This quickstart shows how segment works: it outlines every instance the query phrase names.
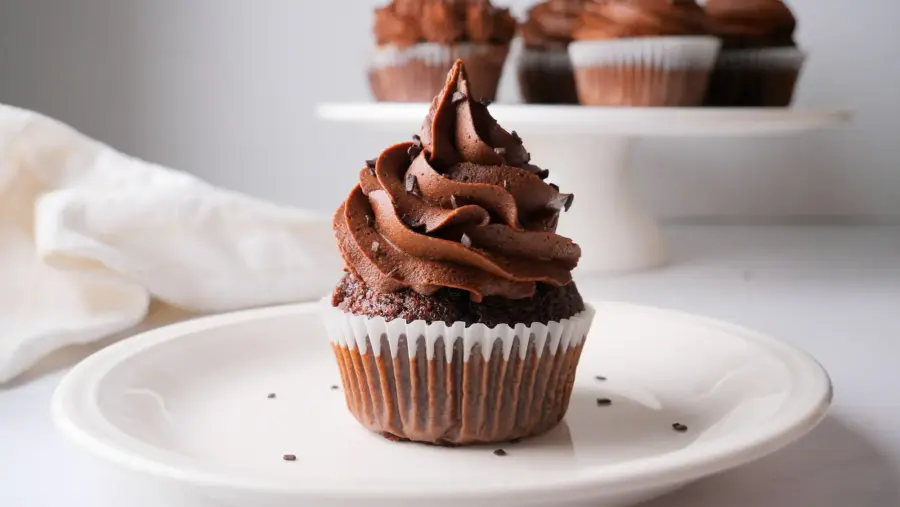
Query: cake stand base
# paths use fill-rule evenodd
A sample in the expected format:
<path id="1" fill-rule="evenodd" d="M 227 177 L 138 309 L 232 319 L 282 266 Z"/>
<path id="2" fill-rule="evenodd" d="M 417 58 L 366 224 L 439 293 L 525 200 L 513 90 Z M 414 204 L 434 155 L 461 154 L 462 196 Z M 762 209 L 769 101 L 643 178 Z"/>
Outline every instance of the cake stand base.
<path id="1" fill-rule="evenodd" d="M 586 135 L 570 135 L 560 136 L 533 134 L 528 137 L 528 147 L 535 161 L 541 166 L 541 161 L 553 161 L 548 181 L 558 184 L 563 192 L 576 194 L 573 206 L 560 220 L 558 233 L 574 239 L 581 247 L 583 254 L 578 269 L 610 273 L 642 270 L 663 266 L 668 260 L 667 245 L 657 221 L 637 200 L 628 166 L 630 157 L 631 139 L 627 137 Z"/>

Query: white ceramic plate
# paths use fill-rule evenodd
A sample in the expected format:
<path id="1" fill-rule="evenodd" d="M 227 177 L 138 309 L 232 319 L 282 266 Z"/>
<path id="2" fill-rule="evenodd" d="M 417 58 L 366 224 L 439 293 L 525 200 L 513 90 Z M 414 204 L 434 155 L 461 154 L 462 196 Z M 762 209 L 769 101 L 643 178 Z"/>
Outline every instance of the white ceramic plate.
<path id="1" fill-rule="evenodd" d="M 467 505 L 621 505 L 656 496 L 688 482 L 762 457 L 803 436 L 823 418 L 831 399 L 830 381 L 821 367 L 807 355 L 767 337 L 720 322 L 673 312 L 613 303 L 598 303 L 595 323 L 584 350 L 570 411 L 562 424 L 548 435 L 519 443 L 487 447 L 450 449 L 390 442 L 361 428 L 346 411 L 342 392 L 331 387 L 341 381 L 314 304 L 263 309 L 201 319 L 149 332 L 105 349 L 78 365 L 61 383 L 53 401 L 53 417 L 66 436 L 91 453 L 144 476 L 161 479 L 187 493 L 240 505 L 378 505 L 397 507 Z M 611 406 L 598 406 L 597 398 L 611 398 Z M 686 424 L 687 432 L 674 431 L 673 423 Z M 507 451 L 506 457 L 493 454 L 498 446 Z M 295 454 L 296 461 L 283 461 L 284 454 Z"/>

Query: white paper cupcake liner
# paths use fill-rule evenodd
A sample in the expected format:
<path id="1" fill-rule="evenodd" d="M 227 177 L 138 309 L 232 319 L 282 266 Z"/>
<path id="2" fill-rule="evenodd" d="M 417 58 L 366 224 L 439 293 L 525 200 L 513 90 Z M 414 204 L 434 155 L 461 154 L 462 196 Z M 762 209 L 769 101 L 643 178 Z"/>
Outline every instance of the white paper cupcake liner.
<path id="1" fill-rule="evenodd" d="M 368 73 L 371 90 L 376 99 L 381 101 L 430 102 L 444 86 L 447 73 L 458 58 L 467 66 L 471 91 L 477 99 L 495 99 L 504 64 L 509 50 L 508 46 L 466 43 L 447 45 L 432 43 L 422 43 L 403 48 L 393 45 L 384 45 L 376 48 Z"/>
<path id="2" fill-rule="evenodd" d="M 559 322 L 488 326 L 480 324 L 467 326 L 462 322 L 447 324 L 436 322 L 393 320 L 352 315 L 332 307 L 328 300 L 322 313 L 340 372 L 348 410 L 364 427 L 392 439 L 401 439 L 451 446 L 501 442 L 541 434 L 555 427 L 565 417 L 574 385 L 574 380 L 584 341 L 594 315 L 594 309 L 589 306 L 581 313 Z"/>
<path id="3" fill-rule="evenodd" d="M 524 48 L 520 53 L 518 57 L 518 65 L 521 67 L 531 67 L 555 71 L 571 70 L 572 66 L 572 61 L 567 49 L 549 50 L 537 50 Z"/>
<path id="4" fill-rule="evenodd" d="M 449 62 L 450 66 L 457 59 L 464 59 L 479 56 L 489 56 L 497 53 L 499 46 L 485 44 L 461 43 L 450 45 L 434 43 L 420 43 L 407 47 L 401 47 L 394 45 L 383 45 L 376 48 L 371 60 L 371 68 L 376 68 L 403 66 L 413 61 L 420 61 L 429 65 L 442 66 Z"/>
<path id="5" fill-rule="evenodd" d="M 617 39 L 582 41 L 573 42 L 569 47 L 569 53 L 575 67 L 615 66 L 630 65 L 643 65 L 669 69 L 687 69 L 710 68 L 715 64 L 721 43 L 718 38 L 707 36 L 675 36 L 671 37 L 648 37 Z"/>
<path id="6" fill-rule="evenodd" d="M 518 358 L 524 360 L 532 345 L 539 359 L 546 350 L 552 354 L 581 344 L 590 328 L 595 312 L 592 306 L 585 304 L 585 310 L 569 318 L 557 322 L 507 325 L 501 324 L 491 328 L 483 324 L 474 324 L 467 327 L 465 322 L 445 323 L 420 320 L 410 322 L 400 319 L 388 321 L 383 318 L 362 316 L 346 313 L 332 306 L 329 298 L 324 304 L 323 316 L 330 341 L 334 344 L 366 354 L 370 347 L 376 357 L 388 352 L 392 359 L 397 357 L 402 341 L 409 358 L 415 358 L 423 341 L 427 359 L 432 360 L 435 356 L 436 343 L 441 339 L 448 362 L 453 360 L 453 350 L 458 342 L 462 342 L 463 360 L 468 361 L 477 344 L 485 360 L 489 359 L 496 343 L 500 343 L 503 360 L 509 360 L 514 344 L 518 345 Z M 389 350 L 382 350 L 385 342 Z M 370 337 L 380 337 L 374 341 Z"/>
<path id="7" fill-rule="evenodd" d="M 737 68 L 741 69 L 746 68 L 787 70 L 795 70 L 801 68 L 807 58 L 805 52 L 795 47 L 785 47 L 781 48 L 739 49 L 728 49 L 721 51 L 716 63 L 717 68 L 733 69 Z"/>
<path id="8" fill-rule="evenodd" d="M 519 53 L 516 64 L 517 74 L 521 96 L 525 103 L 548 104 L 577 104 L 578 100 L 575 86 L 573 65 L 567 49 L 541 50 L 525 48 Z"/>

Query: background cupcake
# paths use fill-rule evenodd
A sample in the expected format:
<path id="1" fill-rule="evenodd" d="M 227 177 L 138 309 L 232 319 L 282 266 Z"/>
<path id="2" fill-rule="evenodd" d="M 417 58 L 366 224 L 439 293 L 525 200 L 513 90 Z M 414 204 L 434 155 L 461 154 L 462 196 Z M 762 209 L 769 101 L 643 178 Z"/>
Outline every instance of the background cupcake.
<path id="1" fill-rule="evenodd" d="M 569 51 L 575 68 L 577 90 L 581 103 L 588 105 L 615 106 L 696 106 L 702 104 L 711 70 L 715 62 L 720 42 L 709 34 L 708 20 L 702 8 L 692 0 L 594 0 L 585 4 Z"/>
<path id="2" fill-rule="evenodd" d="M 419 134 L 410 142 L 391 146 L 360 172 L 360 183 L 333 216 L 336 238 L 348 272 L 335 291 L 324 315 L 343 381 L 348 408 L 363 426 L 390 437 L 446 445 L 498 442 L 540 434 L 556 426 L 566 413 L 583 342 L 593 317 L 593 309 L 582 301 L 571 275 L 582 252 L 575 243 L 554 233 L 561 212 L 571 207 L 573 196 L 544 181 L 549 173 L 533 165 L 519 137 L 500 128 L 483 104 L 474 100 L 461 63 L 453 68 L 445 89 L 436 98 Z"/>
<path id="3" fill-rule="evenodd" d="M 511 39 L 515 36 L 516 22 L 508 10 L 495 8 L 488 0 L 396 0 L 386 6 L 375 11 L 374 34 L 378 45 L 369 74 L 370 85 L 376 99 L 381 101 L 428 102 L 442 89 L 446 74 L 458 58 L 464 61 L 471 72 L 471 85 L 476 99 L 494 100 Z"/>
<path id="4" fill-rule="evenodd" d="M 526 21 L 519 27 L 524 46 L 517 63 L 519 84 L 524 102 L 543 104 L 574 104 L 578 102 L 571 60 L 568 54 L 568 46 L 572 39 L 578 17 L 586 0 L 547 0 L 529 9 Z"/>
<path id="5" fill-rule="evenodd" d="M 706 7 L 714 31 L 723 41 L 723 47 L 711 79 L 706 104 L 716 106 L 760 106 L 783 107 L 791 103 L 794 91 L 805 57 L 804 53 L 797 48 L 793 37 L 796 27 L 796 19 L 786 4 L 780 0 L 708 0 Z"/>

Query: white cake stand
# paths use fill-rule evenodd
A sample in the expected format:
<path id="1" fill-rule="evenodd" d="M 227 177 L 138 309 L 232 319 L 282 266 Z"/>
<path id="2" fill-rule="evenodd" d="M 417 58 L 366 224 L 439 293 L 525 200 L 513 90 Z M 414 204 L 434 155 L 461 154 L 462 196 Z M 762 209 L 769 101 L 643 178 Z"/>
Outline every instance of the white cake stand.
<path id="1" fill-rule="evenodd" d="M 575 204 L 560 225 L 560 233 L 576 239 L 584 252 L 578 268 L 597 272 L 617 273 L 643 270 L 664 265 L 668 259 L 667 245 L 657 222 L 636 199 L 628 169 L 632 140 L 639 137 L 674 137 L 787 135 L 834 126 L 851 120 L 852 113 L 840 110 L 806 110 L 790 108 L 607 108 L 577 106 L 552 106 L 495 104 L 490 107 L 491 113 L 506 128 L 527 135 L 526 145 L 536 162 L 551 169 L 553 182 L 576 193 Z M 323 120 L 353 123 L 410 134 L 418 129 L 427 111 L 428 104 L 384 103 L 326 103 L 318 105 L 317 116 Z M 591 197 L 578 199 L 579 191 Z"/>

